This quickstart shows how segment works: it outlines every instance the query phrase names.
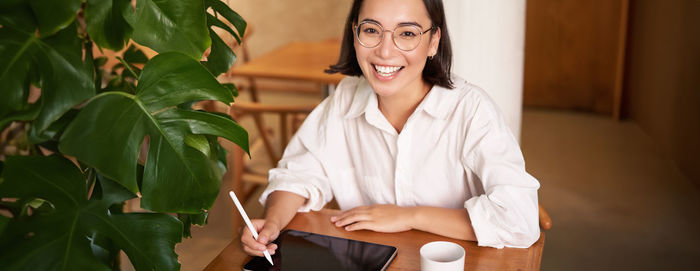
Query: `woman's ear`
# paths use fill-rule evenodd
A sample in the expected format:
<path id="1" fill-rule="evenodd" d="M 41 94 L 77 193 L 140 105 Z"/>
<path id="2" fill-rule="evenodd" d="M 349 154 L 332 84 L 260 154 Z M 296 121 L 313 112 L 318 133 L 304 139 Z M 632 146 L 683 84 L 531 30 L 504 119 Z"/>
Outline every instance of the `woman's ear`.
<path id="1" fill-rule="evenodd" d="M 437 52 L 438 50 L 441 37 L 441 29 L 438 27 L 435 32 L 435 33 L 431 35 L 430 45 L 429 50 L 429 56 L 433 56 L 438 53 Z"/>

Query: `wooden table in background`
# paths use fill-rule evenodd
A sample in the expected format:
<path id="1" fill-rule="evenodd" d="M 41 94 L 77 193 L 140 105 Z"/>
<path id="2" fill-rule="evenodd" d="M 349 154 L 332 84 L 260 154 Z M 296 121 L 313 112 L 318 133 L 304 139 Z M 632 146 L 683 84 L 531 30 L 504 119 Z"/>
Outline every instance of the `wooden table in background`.
<path id="1" fill-rule="evenodd" d="M 337 63 L 340 50 L 340 42 L 337 40 L 326 40 L 322 41 L 314 41 L 292 42 L 252 60 L 242 65 L 233 68 L 232 74 L 237 76 L 261 78 L 299 80 L 315 82 L 332 85 L 339 83 L 346 76 L 339 74 L 328 74 L 323 71 L 329 67 L 329 65 Z"/>
<path id="2" fill-rule="evenodd" d="M 345 231 L 341 228 L 337 228 L 330 223 L 330 216 L 339 211 L 335 210 L 324 209 L 318 212 L 298 213 L 286 228 L 304 231 L 394 246 L 398 248 L 398 253 L 388 270 L 420 270 L 420 264 L 419 249 L 423 244 L 434 241 L 450 241 L 460 244 L 466 250 L 465 270 L 539 270 L 545 236 L 543 232 L 537 242 L 527 249 L 509 248 L 499 249 L 477 246 L 477 242 L 463 241 L 444 237 L 421 231 L 414 230 L 398 233 L 381 233 L 369 231 L 359 231 L 351 232 Z M 240 247 L 240 240 L 236 238 L 204 269 L 208 271 L 241 270 L 248 257 Z"/>

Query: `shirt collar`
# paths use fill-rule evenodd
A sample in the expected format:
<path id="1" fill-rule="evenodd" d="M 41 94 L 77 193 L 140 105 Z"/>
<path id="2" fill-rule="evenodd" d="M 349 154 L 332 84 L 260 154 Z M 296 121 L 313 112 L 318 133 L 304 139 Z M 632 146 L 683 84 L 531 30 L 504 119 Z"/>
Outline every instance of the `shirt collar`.
<path id="1" fill-rule="evenodd" d="M 435 84 L 423 100 L 416 109 L 416 111 L 421 110 L 436 119 L 445 120 L 453 110 L 458 100 L 456 89 L 460 86 L 457 86 L 457 82 L 455 82 L 455 89 L 449 89 Z"/>
<path id="2" fill-rule="evenodd" d="M 456 96 L 458 92 L 455 90 L 462 87 L 464 81 L 453 75 L 453 81 L 456 89 L 449 89 L 436 85 L 434 85 L 423 100 L 415 110 L 417 112 L 424 111 L 434 118 L 443 120 L 447 118 L 449 114 L 453 109 L 458 100 Z M 378 102 L 375 94 L 368 82 L 363 76 L 362 79 L 357 85 L 350 108 L 345 115 L 345 119 L 359 117 L 362 113 L 371 114 L 376 111 L 378 112 Z"/>
<path id="3" fill-rule="evenodd" d="M 376 97 L 371 87 L 365 78 L 361 76 L 361 79 L 357 86 L 355 90 L 350 108 L 345 115 L 346 119 L 358 117 L 359 116 L 367 111 L 368 111 L 370 104 L 374 104 L 375 108 L 377 106 Z M 374 103 L 369 101 L 374 98 Z"/>

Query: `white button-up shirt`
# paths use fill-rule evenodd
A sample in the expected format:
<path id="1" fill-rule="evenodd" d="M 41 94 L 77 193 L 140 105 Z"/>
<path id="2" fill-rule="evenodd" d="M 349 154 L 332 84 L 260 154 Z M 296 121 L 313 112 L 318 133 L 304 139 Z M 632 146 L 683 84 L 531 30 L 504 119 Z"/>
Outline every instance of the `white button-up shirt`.
<path id="1" fill-rule="evenodd" d="M 466 208 L 480 246 L 505 247 L 528 247 L 539 238 L 537 191 L 539 182 L 525 171 L 524 161 L 519 146 L 493 102 L 484 91 L 453 75 L 454 90 L 434 85 L 406 122 L 401 132 L 397 132 L 379 110 L 377 96 L 363 77 L 347 77 L 338 86 L 334 94 L 323 101 L 307 118 L 287 147 L 277 167 L 269 171 L 269 184 L 259 200 L 264 205 L 269 194 L 276 190 L 293 192 L 308 199 L 299 211 L 319 210 L 334 197 L 342 210 L 364 205 L 393 204 L 400 206 L 430 206 L 448 208 Z"/>

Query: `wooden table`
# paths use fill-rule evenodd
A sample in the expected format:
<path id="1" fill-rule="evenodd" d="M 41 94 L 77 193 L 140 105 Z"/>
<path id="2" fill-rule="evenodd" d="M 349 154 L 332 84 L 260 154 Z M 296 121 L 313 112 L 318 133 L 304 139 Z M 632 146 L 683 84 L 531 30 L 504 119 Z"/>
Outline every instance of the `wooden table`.
<path id="1" fill-rule="evenodd" d="M 527 249 L 507 248 L 499 249 L 477 246 L 477 242 L 464 241 L 448 238 L 416 230 L 398 233 L 381 233 L 369 231 L 362 231 L 348 232 L 334 226 L 330 222 L 330 216 L 339 210 L 324 209 L 318 212 L 300 213 L 296 215 L 287 228 L 310 232 L 395 246 L 398 248 L 398 253 L 388 270 L 420 270 L 419 248 L 424 244 L 433 241 L 450 241 L 460 244 L 466 250 L 465 270 L 539 270 L 545 236 L 543 232 L 537 242 Z M 248 257 L 240 247 L 240 240 L 236 238 L 204 269 L 208 271 L 240 270 Z"/>
<path id="2" fill-rule="evenodd" d="M 328 74 L 323 71 L 337 62 L 340 51 L 340 41 L 333 39 L 333 40 L 317 41 L 292 42 L 266 54 L 256 58 L 242 65 L 233 68 L 232 74 L 238 76 L 260 78 L 285 79 L 309 81 L 332 85 L 339 83 L 346 76 L 339 74 Z"/>

